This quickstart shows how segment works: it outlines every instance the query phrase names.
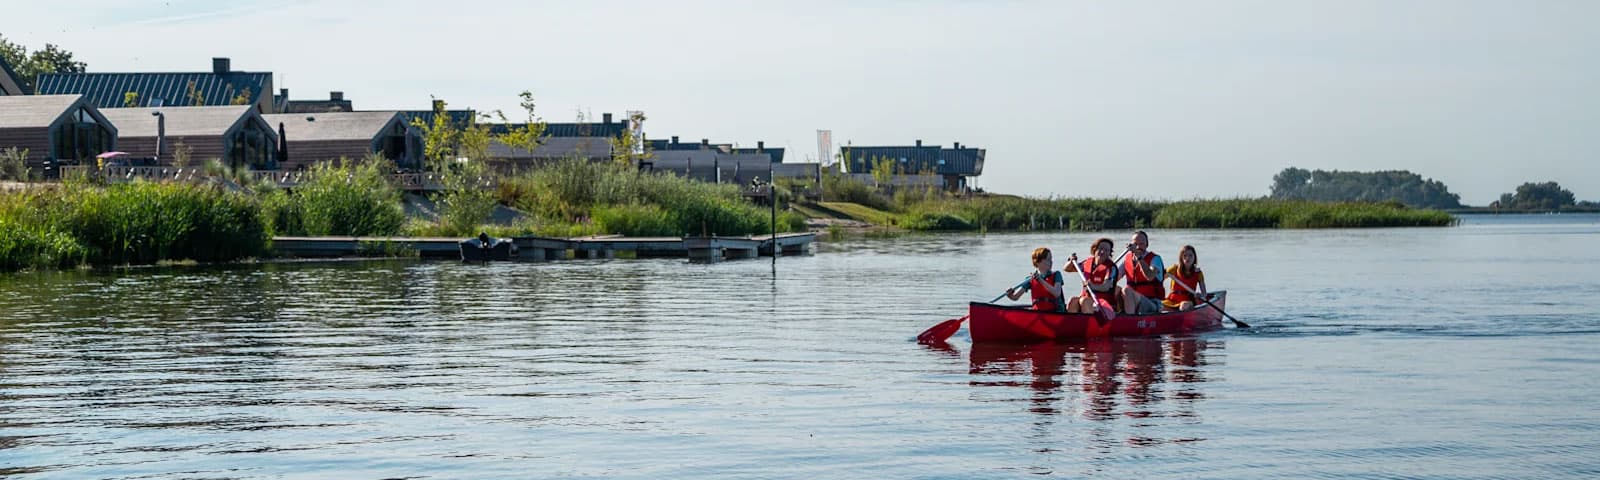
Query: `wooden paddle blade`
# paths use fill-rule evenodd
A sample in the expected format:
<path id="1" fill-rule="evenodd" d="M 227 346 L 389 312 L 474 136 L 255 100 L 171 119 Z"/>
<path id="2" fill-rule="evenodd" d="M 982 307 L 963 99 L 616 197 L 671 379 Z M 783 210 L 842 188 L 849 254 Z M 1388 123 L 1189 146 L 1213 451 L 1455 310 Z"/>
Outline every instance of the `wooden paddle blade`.
<path id="1" fill-rule="evenodd" d="M 928 329 L 917 336 L 918 342 L 926 344 L 942 342 L 960 330 L 962 324 L 968 317 L 964 316 L 959 318 L 947 320 L 936 325 Z"/>

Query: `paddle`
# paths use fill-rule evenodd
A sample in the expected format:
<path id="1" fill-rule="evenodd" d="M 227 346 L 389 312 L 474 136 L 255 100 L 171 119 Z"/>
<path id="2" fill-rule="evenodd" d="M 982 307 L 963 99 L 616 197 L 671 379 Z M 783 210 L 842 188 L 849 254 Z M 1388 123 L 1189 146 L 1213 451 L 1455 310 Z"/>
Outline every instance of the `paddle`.
<path id="1" fill-rule="evenodd" d="M 1251 328 L 1250 325 L 1238 320 L 1213 303 L 1208 300 L 1204 304 L 1215 309 L 1235 324 L 1236 328 Z M 1186 285 L 1176 280 L 1172 283 L 1189 292 L 1197 300 L 1201 297 Z"/>
<path id="2" fill-rule="evenodd" d="M 1084 290 L 1088 293 L 1095 306 L 1095 316 L 1102 324 L 1114 319 L 1116 314 L 1114 309 L 1109 307 L 1110 299 L 1104 306 L 1100 303 L 1092 288 L 1088 287 L 1089 283 L 1081 265 L 1078 263 L 1075 253 L 1070 259 L 1074 265 L 1074 269 L 1079 275 L 1085 286 Z"/>
<path id="3" fill-rule="evenodd" d="M 961 317 L 944 321 L 926 330 L 917 336 L 917 342 L 926 344 L 939 343 L 943 342 L 959 330 L 962 323 L 968 319 L 970 315 L 965 315 Z M 1005 292 L 986 303 L 993 303 L 1006 296 Z M 1032 278 L 1030 275 L 1030 278 L 1012 289 L 1019 288 L 1027 285 Z"/>

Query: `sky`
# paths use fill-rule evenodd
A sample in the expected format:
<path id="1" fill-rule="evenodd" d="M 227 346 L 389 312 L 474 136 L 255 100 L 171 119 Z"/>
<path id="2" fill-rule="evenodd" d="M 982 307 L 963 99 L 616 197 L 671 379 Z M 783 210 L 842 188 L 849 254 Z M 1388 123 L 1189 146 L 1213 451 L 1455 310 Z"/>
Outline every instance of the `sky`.
<path id="1" fill-rule="evenodd" d="M 1558 181 L 1582 200 L 1600 198 L 1600 1 L 1231 0 L 1193 1 L 719 1 L 451 2 L 394 0 L 380 2 L 55 0 L 11 3 L 0 13 L 0 35 L 34 49 L 51 42 L 72 52 L 93 71 L 207 71 L 212 57 L 230 57 L 235 70 L 267 71 L 297 99 L 318 99 L 342 90 L 358 110 L 427 109 L 431 95 L 448 101 L 452 108 L 499 109 L 520 121 L 517 93 L 531 89 L 546 122 L 641 109 L 648 137 L 788 147 L 787 162 L 816 159 L 816 129 L 832 130 L 836 145 L 962 144 L 987 149 L 986 168 L 975 184 L 989 191 L 1033 196 L 1180 199 L 1265 195 L 1273 175 L 1287 167 L 1333 170 L 1407 170 L 1443 182 L 1469 205 L 1485 205 L 1524 182 Z"/>

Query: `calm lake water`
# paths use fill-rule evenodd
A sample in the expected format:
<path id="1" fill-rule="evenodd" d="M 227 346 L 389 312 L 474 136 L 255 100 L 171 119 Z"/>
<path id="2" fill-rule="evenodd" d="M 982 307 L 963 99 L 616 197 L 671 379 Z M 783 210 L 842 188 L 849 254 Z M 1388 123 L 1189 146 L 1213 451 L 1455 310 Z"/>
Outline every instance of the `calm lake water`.
<path id="1" fill-rule="evenodd" d="M 964 313 L 967 301 L 990 299 L 1025 274 L 1033 246 L 1083 253 L 1096 234 L 939 235 L 825 244 L 812 256 L 752 261 L 699 265 L 677 260 L 618 260 L 477 266 L 443 262 L 363 262 L 0 275 L 0 475 L 21 478 L 1002 478 L 1572 478 L 1600 475 L 1600 215 L 1470 217 L 1456 228 L 1304 231 L 1152 231 L 1152 249 L 1171 258 L 1182 244 L 1196 244 L 1213 289 L 1229 289 L 1229 312 L 1256 327 L 1194 336 L 1032 346 L 973 345 L 963 330 L 943 350 L 919 345 L 912 338 L 926 327 Z M 1107 232 L 1122 244 L 1128 232 Z"/>

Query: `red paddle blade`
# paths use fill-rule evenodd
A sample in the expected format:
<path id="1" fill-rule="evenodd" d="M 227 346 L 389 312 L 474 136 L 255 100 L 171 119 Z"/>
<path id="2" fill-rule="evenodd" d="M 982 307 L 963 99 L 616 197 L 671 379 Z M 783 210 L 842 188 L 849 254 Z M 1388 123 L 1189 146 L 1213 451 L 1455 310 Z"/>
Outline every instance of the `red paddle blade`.
<path id="1" fill-rule="evenodd" d="M 917 337 L 919 343 L 936 343 L 944 341 L 961 329 L 961 324 L 967 319 L 967 315 L 959 318 L 947 320 L 936 325 L 919 334 Z"/>
<path id="2" fill-rule="evenodd" d="M 1097 302 L 1097 306 L 1095 316 L 1098 321 L 1102 323 L 1108 322 L 1115 319 L 1117 314 L 1116 309 L 1111 306 L 1107 301 L 1102 299 Z"/>

